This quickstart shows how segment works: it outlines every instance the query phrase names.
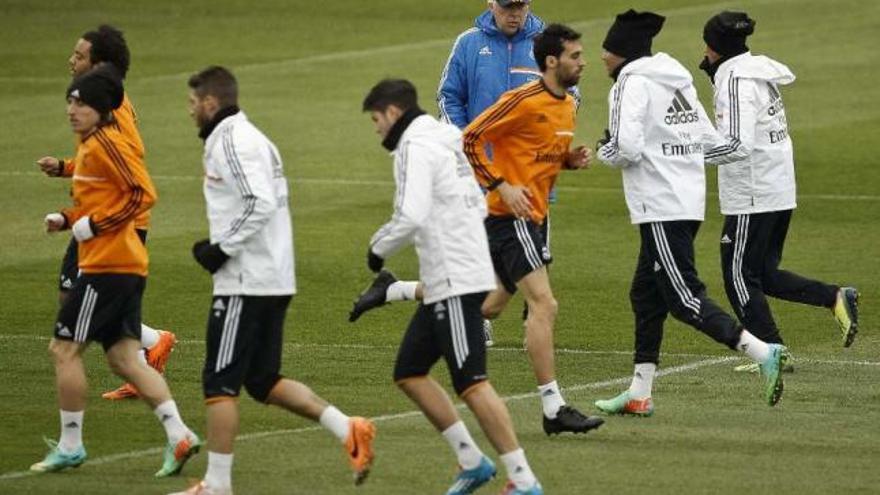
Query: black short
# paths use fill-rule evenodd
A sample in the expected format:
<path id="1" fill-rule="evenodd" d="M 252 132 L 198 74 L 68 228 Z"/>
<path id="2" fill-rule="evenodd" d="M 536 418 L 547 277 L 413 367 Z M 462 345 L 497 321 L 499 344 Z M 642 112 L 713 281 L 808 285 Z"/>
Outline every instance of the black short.
<path id="1" fill-rule="evenodd" d="M 74 283 L 79 275 L 78 260 L 78 242 L 71 236 L 70 241 L 63 257 L 60 272 L 59 291 L 68 291 L 72 289 Z M 143 243 L 146 244 L 147 230 L 141 229 L 136 229 L 137 234 Z"/>
<path id="2" fill-rule="evenodd" d="M 54 336 L 59 339 L 78 342 L 95 341 L 101 342 L 105 351 L 125 337 L 141 340 L 141 303 L 146 281 L 145 277 L 129 274 L 81 274 L 74 282 L 68 297 L 59 311 L 55 325 Z"/>
<path id="3" fill-rule="evenodd" d="M 516 284 L 525 276 L 543 266 L 549 265 L 552 261 L 552 257 L 545 236 L 543 228 L 530 220 L 508 217 L 489 216 L 485 221 L 485 225 L 488 237 L 491 256 L 495 272 L 507 292 L 514 294 L 517 289 Z"/>
<path id="4" fill-rule="evenodd" d="M 207 351 L 203 374 L 203 390 L 205 398 L 228 396 L 237 397 L 243 384 L 251 396 L 261 402 L 265 402 L 271 390 L 280 379 L 284 319 L 291 300 L 289 296 L 214 296 L 212 303 L 207 328 Z"/>
<path id="5" fill-rule="evenodd" d="M 398 352 L 393 376 L 396 382 L 408 378 L 427 375 L 432 367 L 441 357 L 445 358 L 456 393 L 461 394 L 473 385 L 487 379 L 485 338 L 483 332 L 483 320 L 480 308 L 487 294 L 483 292 L 454 297 L 431 304 L 420 304 L 407 329 Z"/>

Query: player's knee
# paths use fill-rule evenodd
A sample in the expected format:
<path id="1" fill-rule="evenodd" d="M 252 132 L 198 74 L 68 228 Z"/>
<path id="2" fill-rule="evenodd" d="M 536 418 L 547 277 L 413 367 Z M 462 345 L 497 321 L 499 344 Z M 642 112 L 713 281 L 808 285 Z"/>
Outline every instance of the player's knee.
<path id="1" fill-rule="evenodd" d="M 129 357 L 116 354 L 107 354 L 107 361 L 112 372 L 116 375 L 122 377 L 128 377 L 132 372 L 134 367 L 138 365 L 135 359 L 130 359 Z"/>
<path id="2" fill-rule="evenodd" d="M 548 318 L 555 318 L 558 312 L 558 302 L 552 294 L 546 293 L 548 294 L 540 294 L 528 302 L 529 308 L 529 312 Z"/>
<path id="3" fill-rule="evenodd" d="M 272 390 L 275 386 L 283 377 L 279 374 L 272 374 L 258 377 L 250 378 L 244 382 L 245 389 L 250 396 L 257 401 L 262 403 L 266 403 Z"/>
<path id="4" fill-rule="evenodd" d="M 495 319 L 499 316 L 503 309 L 503 305 L 496 302 L 491 301 L 487 299 L 481 306 L 481 313 L 483 318 L 491 320 Z"/>
<path id="5" fill-rule="evenodd" d="M 77 346 L 74 342 L 56 339 L 52 339 L 50 343 L 48 350 L 54 361 L 59 364 L 65 363 L 78 358 L 78 353 Z"/>

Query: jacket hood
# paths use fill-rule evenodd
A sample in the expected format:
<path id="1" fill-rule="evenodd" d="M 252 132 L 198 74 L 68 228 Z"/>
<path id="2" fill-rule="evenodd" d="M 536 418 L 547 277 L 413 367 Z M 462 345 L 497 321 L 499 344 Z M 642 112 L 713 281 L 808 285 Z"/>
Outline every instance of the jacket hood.
<path id="1" fill-rule="evenodd" d="M 755 56 L 748 52 L 732 58 L 724 62 L 718 69 L 719 73 L 735 68 L 736 72 L 735 77 L 760 80 L 771 82 L 780 85 L 786 85 L 794 82 L 795 76 L 787 66 L 768 57 L 761 55 Z"/>
<path id="2" fill-rule="evenodd" d="M 657 83 L 679 89 L 689 86 L 693 83 L 693 78 L 689 71 L 680 63 L 666 53 L 660 52 L 652 56 L 641 58 L 633 61 L 625 66 L 621 71 L 620 76 L 633 74 L 643 76 Z"/>
<path id="3" fill-rule="evenodd" d="M 535 36 L 544 29 L 544 22 L 539 18 L 530 12 L 527 16 L 525 23 L 522 29 L 512 37 L 514 41 L 526 38 L 531 38 Z M 505 37 L 505 35 L 495 26 L 494 17 L 490 10 L 487 10 L 475 19 L 475 26 L 487 35 Z"/>
<path id="4" fill-rule="evenodd" d="M 443 123 L 426 114 L 420 116 L 413 120 L 402 136 L 401 141 L 407 141 L 415 138 L 424 137 L 453 150 L 461 150 L 462 134 L 458 128 L 450 124 Z"/>

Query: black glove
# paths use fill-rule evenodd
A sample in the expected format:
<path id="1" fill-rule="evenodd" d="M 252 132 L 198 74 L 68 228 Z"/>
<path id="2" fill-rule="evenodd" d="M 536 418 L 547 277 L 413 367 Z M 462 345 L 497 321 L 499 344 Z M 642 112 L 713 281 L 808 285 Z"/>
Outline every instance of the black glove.
<path id="1" fill-rule="evenodd" d="M 193 256 L 200 265 L 212 274 L 219 270 L 225 262 L 229 259 L 229 255 L 222 251 L 219 244 L 211 244 L 209 239 L 204 239 L 194 243 L 192 250 Z"/>
<path id="2" fill-rule="evenodd" d="M 597 150 L 606 144 L 611 141 L 611 136 L 609 130 L 605 128 L 604 132 L 604 136 L 598 140 L 596 144 L 597 146 Z"/>
<path id="3" fill-rule="evenodd" d="M 367 266 L 372 272 L 377 273 L 381 271 L 384 265 L 384 259 L 375 254 L 370 247 L 367 254 Z"/>

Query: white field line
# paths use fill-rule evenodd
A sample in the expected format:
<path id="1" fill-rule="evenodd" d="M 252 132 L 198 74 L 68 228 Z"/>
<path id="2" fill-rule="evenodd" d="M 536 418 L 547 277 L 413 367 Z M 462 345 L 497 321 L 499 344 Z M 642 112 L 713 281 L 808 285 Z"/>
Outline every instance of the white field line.
<path id="1" fill-rule="evenodd" d="M 289 58 L 231 66 L 235 72 L 258 71 L 264 69 L 270 69 L 274 71 L 287 67 L 305 66 L 310 64 L 331 62 L 402 53 L 426 49 L 431 49 L 444 47 L 451 48 L 454 38 L 443 38 L 358 50 L 347 50 L 303 57 Z M 663 16 L 683 16 L 707 12 L 713 13 L 739 4 L 733 2 L 715 2 L 662 11 Z M 0 82 L 45 83 L 68 81 L 70 77 L 62 72 L 56 77 L 16 76 L 0 76 Z M 139 77 L 126 83 L 135 86 L 140 84 L 181 79 L 191 76 L 192 71 Z M 613 20 L 610 16 L 567 23 L 573 27 L 579 29 L 598 28 L 606 28 Z M 755 1 L 751 4 L 767 4 L 780 3 L 780 0 Z"/>
<path id="2" fill-rule="evenodd" d="M 294 187 L 300 185 L 353 186 L 374 186 L 393 187 L 395 182 L 388 180 L 317 178 L 297 177 L 299 178 L 288 178 L 288 182 Z M 880 201 L 880 195 L 857 195 L 825 194 L 819 193 L 809 194 L 799 193 L 797 198 L 836 201 Z M 587 187 L 558 185 L 557 188 L 562 191 L 622 194 L 622 187 Z M 151 175 L 152 179 L 159 181 L 202 181 L 203 177 L 194 175 Z M 32 171 L 0 171 L 0 177 L 45 177 L 43 173 Z M 716 192 L 709 191 L 706 195 L 717 196 Z"/>
<path id="3" fill-rule="evenodd" d="M 123 460 L 161 454 L 164 448 L 151 448 L 98 457 L 92 460 L 87 461 L 87 465 L 101 465 Z M 658 372 L 657 376 L 663 376 L 684 373 L 708 366 L 733 361 L 736 357 L 716 357 L 664 369 Z M 321 426 L 310 426 L 301 428 L 273 430 L 240 435 L 236 439 L 237 443 L 257 439 L 292 434 L 306 433 L 321 430 Z M 589 389 L 597 389 L 627 383 L 631 380 L 631 375 L 617 378 L 561 388 L 565 391 L 575 391 Z M 378 416 L 371 418 L 374 422 L 386 422 L 420 416 L 422 411 L 413 410 L 404 412 Z M 506 403 L 540 396 L 538 391 L 501 397 Z M 21 478 L 37 474 L 29 471 L 17 471 L 0 474 L 0 480 L 4 480 Z M 466 405 L 462 403 L 455 405 L 459 409 L 465 409 Z"/>
<path id="4" fill-rule="evenodd" d="M 284 348 L 295 349 L 325 349 L 382 350 L 396 350 L 398 345 L 300 343 L 288 342 L 283 344 Z M 793 361 L 803 363 L 849 366 L 880 366 L 880 361 L 819 359 L 796 355 Z M 620 350 L 595 350 L 571 348 L 555 348 L 555 354 L 609 356 L 613 355 L 632 356 L 632 351 Z M 747 360 L 742 356 L 725 356 L 709 354 L 689 353 L 664 353 L 660 356 L 668 358 L 724 359 L 741 360 Z M 0 341 L 33 341 L 48 342 L 51 337 L 43 335 L 19 334 L 0 334 Z M 525 349 L 517 347 L 501 347 L 495 346 L 488 349 L 492 352 L 503 352 L 524 353 Z M 204 346 L 206 341 L 199 339 L 182 339 L 177 341 L 177 345 L 194 346 Z"/>

